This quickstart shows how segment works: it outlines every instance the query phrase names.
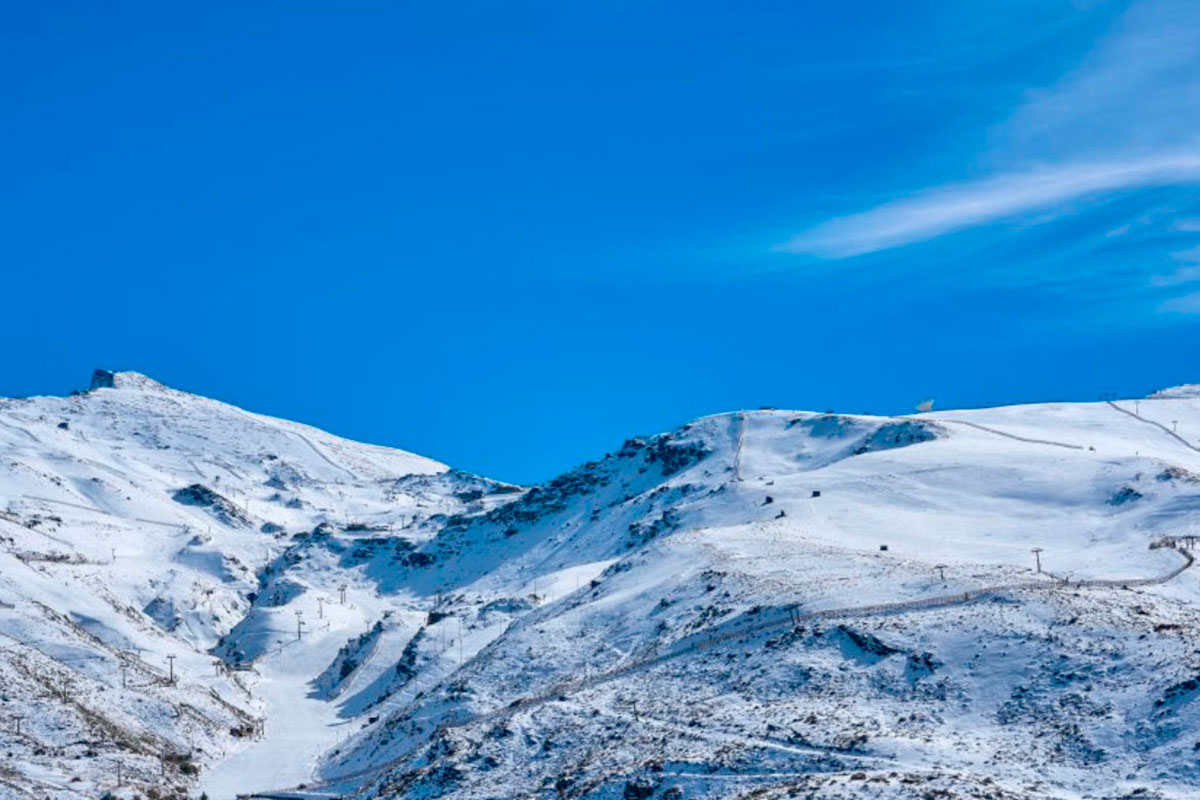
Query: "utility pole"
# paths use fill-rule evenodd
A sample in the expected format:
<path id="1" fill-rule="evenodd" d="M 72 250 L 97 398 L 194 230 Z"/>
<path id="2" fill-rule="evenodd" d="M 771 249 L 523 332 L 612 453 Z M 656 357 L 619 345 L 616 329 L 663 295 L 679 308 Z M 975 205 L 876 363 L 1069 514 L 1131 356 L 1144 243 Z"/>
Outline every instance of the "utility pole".
<path id="1" fill-rule="evenodd" d="M 323 620 L 323 605 L 326 599 L 322 597 L 317 597 L 318 607 L 318 618 Z"/>
<path id="2" fill-rule="evenodd" d="M 168 654 L 167 658 L 169 662 L 169 683 L 173 685 L 175 684 L 174 662 L 177 656 L 173 654 Z"/>
<path id="3" fill-rule="evenodd" d="M 1177 427 L 1178 421 L 1173 419 L 1172 424 L 1173 428 L 1173 432 L 1177 432 Z"/>
<path id="4" fill-rule="evenodd" d="M 302 637 L 302 630 L 303 622 L 302 618 L 303 612 L 300 610 L 296 610 L 295 613 L 297 621 L 297 640 L 300 640 Z"/>
<path id="5" fill-rule="evenodd" d="M 120 760 L 116 760 L 115 763 L 117 776 L 116 778 L 118 788 L 124 784 L 123 773 L 123 765 Z"/>
<path id="6" fill-rule="evenodd" d="M 939 579 L 944 583 L 945 581 L 944 572 L 946 565 L 942 564 L 938 564 L 933 567 L 939 572 Z"/>
<path id="7" fill-rule="evenodd" d="M 345 605 L 345 600 L 347 587 L 346 583 L 339 586 L 339 593 L 340 597 L 339 602 L 340 605 Z"/>
<path id="8" fill-rule="evenodd" d="M 123 689 L 127 687 L 127 666 L 123 661 L 119 666 L 121 677 L 121 685 Z"/>
<path id="9" fill-rule="evenodd" d="M 1040 574 L 1042 570 L 1040 562 L 1040 555 L 1042 551 L 1043 553 L 1043 548 L 1039 547 L 1035 547 L 1030 551 L 1035 555 L 1036 567 L 1036 572 Z"/>
<path id="10" fill-rule="evenodd" d="M 15 733 L 17 737 L 21 737 L 21 723 L 24 718 L 24 715 L 17 715 L 13 717 L 15 728 Z"/>

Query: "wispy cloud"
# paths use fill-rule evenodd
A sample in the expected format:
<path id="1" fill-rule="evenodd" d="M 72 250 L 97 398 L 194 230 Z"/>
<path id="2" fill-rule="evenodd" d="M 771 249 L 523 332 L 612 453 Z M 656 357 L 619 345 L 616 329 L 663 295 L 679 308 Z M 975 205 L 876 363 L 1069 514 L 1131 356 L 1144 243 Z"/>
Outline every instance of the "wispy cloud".
<path id="1" fill-rule="evenodd" d="M 1172 258 L 1180 265 L 1172 273 L 1165 275 L 1156 275 L 1152 277 L 1150 283 L 1154 286 L 1166 287 L 1200 281 L 1200 247 L 1194 247 L 1189 249 L 1172 254 Z"/>
<path id="2" fill-rule="evenodd" d="M 1112 21 L 1109 29 L 1077 67 L 1046 88 L 1032 89 L 988 134 L 989 149 L 979 154 L 974 167 L 987 166 L 982 178 L 968 183 L 942 184 L 910 192 L 893 202 L 819 223 L 774 248 L 778 251 L 838 259 L 895 248 L 1037 211 L 1039 222 L 1053 220 L 1074 211 L 1073 201 L 1149 187 L 1200 184 L 1200 113 L 1200 4 L 1194 0 L 1138 0 Z M 1188 231 L 1195 222 L 1182 220 L 1176 230 Z"/>
<path id="3" fill-rule="evenodd" d="M 829 258 L 843 258 L 897 247 L 1036 210 L 1040 210 L 1093 194 L 1144 187 L 1200 182 L 1200 151 L 1124 163 L 1089 163 L 1055 166 L 1017 174 L 1006 174 L 977 182 L 934 189 L 863 212 L 827 221 L 777 246 L 780 251 L 811 254 Z"/>
<path id="4" fill-rule="evenodd" d="M 1200 5 L 1193 0 L 1133 0 L 1076 68 L 1064 75 L 1049 88 L 1028 90 L 1024 101 L 998 131 L 996 145 L 1017 154 L 1039 153 L 1044 156 L 1072 157 L 1082 150 L 1117 152 L 1150 152 L 1194 143 L 1197 110 L 1200 106 Z"/>
<path id="5" fill-rule="evenodd" d="M 1200 314 L 1200 291 L 1182 296 L 1169 299 L 1161 304 L 1158 310 L 1164 312 L 1183 314 Z"/>

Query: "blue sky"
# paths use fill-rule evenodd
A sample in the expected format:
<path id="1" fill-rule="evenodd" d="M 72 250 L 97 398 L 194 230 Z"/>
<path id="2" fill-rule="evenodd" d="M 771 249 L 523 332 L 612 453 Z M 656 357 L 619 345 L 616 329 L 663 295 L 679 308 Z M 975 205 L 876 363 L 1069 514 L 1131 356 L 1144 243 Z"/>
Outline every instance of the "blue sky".
<path id="1" fill-rule="evenodd" d="M 84 383 L 93 365 L 142 371 L 173 385 L 366 440 L 399 446 L 502 479 L 535 482 L 614 447 L 627 435 L 665 429 L 702 414 L 757 405 L 897 413 L 930 396 L 942 407 L 1142 393 L 1162 385 L 1200 381 L 1200 146 L 1200 5 L 1180 0 L 846 3 L 204 3 L 54 3 L 9 8 L 0 33 L 0 101 L 7 112 L 0 139 L 6 346 L 0 349 L 0 394 L 64 393 Z"/>

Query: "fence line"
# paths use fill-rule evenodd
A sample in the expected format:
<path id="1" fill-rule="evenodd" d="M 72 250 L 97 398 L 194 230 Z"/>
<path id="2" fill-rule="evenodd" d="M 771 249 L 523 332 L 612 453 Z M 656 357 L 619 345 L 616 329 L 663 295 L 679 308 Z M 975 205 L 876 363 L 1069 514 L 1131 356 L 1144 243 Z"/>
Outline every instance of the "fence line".
<path id="1" fill-rule="evenodd" d="M 1060 447 L 1075 450 L 1085 450 L 1085 446 L 1073 444 L 1021 436 L 966 420 L 949 418 L 914 416 L 899 416 L 893 418 L 904 420 L 917 420 L 935 424 L 946 423 L 963 425 L 1006 438 L 1027 443 L 1038 444 Z"/>
<path id="2" fill-rule="evenodd" d="M 1111 400 L 1105 400 L 1107 404 L 1116 410 L 1132 417 L 1147 424 L 1155 426 L 1193 451 L 1200 452 L 1200 448 L 1192 444 L 1172 430 L 1161 423 L 1142 416 L 1140 414 L 1121 407 Z"/>

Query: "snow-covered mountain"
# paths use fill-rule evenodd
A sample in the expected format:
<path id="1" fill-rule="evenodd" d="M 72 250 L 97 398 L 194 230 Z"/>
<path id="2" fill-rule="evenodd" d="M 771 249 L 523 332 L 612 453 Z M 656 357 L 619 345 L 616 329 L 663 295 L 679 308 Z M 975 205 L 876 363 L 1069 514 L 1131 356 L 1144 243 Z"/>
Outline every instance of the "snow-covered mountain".
<path id="1" fill-rule="evenodd" d="M 889 418 L 766 410 L 709 416 L 665 434 L 637 439 L 544 485 L 527 489 L 463 473 L 409 453 L 360 444 L 172 390 L 134 373 L 102 374 L 88 393 L 0 402 L 0 796 L 74 798 L 114 796 L 383 798 L 1200 797 L 1200 594 L 1187 537 L 1200 536 L 1200 393 L 1187 386 L 1117 403 L 1031 405 Z"/>

